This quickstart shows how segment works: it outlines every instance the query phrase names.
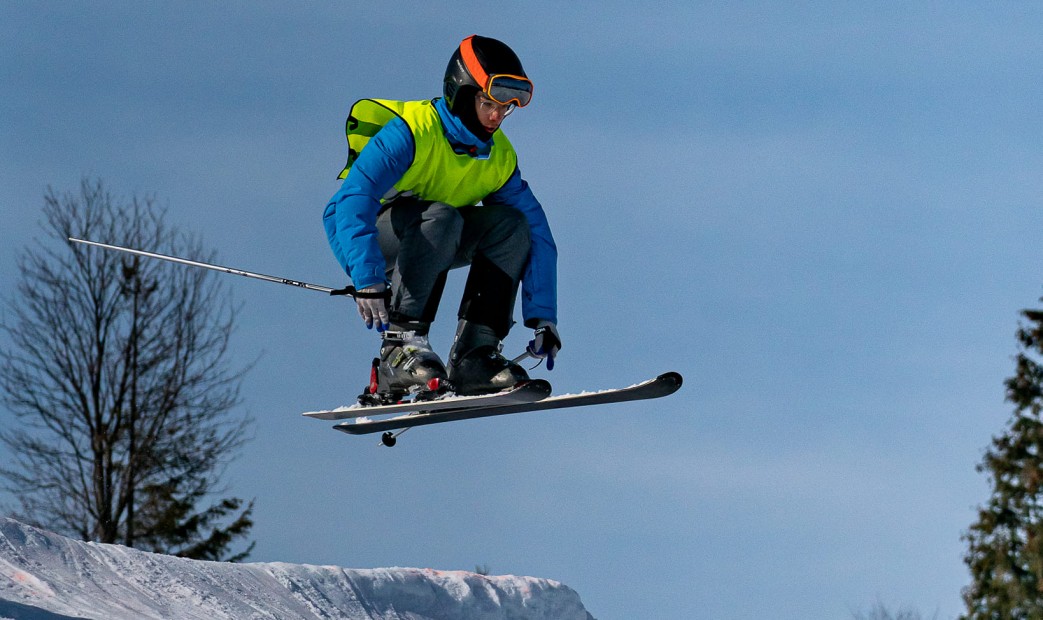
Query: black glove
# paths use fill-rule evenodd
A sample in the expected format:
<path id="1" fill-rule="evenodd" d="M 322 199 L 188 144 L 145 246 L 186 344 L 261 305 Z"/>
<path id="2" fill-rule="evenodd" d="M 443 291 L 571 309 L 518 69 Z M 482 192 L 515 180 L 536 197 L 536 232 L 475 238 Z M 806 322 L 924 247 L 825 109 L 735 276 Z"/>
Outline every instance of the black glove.
<path id="1" fill-rule="evenodd" d="M 547 360 L 547 370 L 553 370 L 555 357 L 561 346 L 561 341 L 555 324 L 549 321 L 540 320 L 534 332 L 534 339 L 529 342 L 526 350 L 529 355 L 535 358 Z"/>

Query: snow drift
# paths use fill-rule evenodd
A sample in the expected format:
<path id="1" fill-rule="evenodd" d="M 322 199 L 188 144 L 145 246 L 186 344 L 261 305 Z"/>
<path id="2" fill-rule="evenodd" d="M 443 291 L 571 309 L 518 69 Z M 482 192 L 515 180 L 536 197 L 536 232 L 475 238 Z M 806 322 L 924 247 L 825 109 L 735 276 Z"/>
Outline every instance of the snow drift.
<path id="1" fill-rule="evenodd" d="M 384 620 L 467 619 L 593 620 L 574 590 L 549 579 L 511 576 L 484 576 L 470 572 L 403 568 L 361 570 L 280 563 L 237 564 L 197 561 L 139 551 L 126 547 L 77 541 L 0 517 L 0 618 L 19 620 L 52 620 L 93 619 L 120 620 L 163 619 L 250 620 L 273 619 L 379 619 Z"/>

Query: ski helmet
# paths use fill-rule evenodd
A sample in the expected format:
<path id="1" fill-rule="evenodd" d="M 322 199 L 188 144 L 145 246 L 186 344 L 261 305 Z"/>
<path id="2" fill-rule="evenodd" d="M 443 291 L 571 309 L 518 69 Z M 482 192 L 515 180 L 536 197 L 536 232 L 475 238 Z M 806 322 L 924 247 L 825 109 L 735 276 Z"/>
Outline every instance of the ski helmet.
<path id="1" fill-rule="evenodd" d="M 462 88 L 465 93 L 484 92 L 490 99 L 502 104 L 512 104 L 522 108 L 531 101 L 533 86 L 526 74 L 519 59 L 509 46 L 498 40 L 477 35 L 471 35 L 463 40 L 451 57 L 445 72 L 443 88 L 444 96 L 451 109 L 456 109 L 457 98 Z"/>

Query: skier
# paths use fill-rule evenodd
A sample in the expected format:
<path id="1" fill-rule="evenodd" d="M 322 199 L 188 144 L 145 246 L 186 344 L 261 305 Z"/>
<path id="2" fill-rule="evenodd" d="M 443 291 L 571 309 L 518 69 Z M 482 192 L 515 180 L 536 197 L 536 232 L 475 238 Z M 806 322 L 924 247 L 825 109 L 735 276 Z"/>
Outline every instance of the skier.
<path id="1" fill-rule="evenodd" d="M 346 180 L 324 209 L 324 225 L 333 253 L 357 289 L 357 309 L 368 329 L 375 326 L 382 338 L 376 370 L 377 392 L 395 397 L 444 385 L 463 395 L 497 392 L 529 378 L 524 368 L 501 355 L 502 342 L 513 325 L 513 310 L 520 282 L 524 325 L 535 330 L 526 352 L 545 361 L 550 369 L 561 344 L 556 325 L 556 247 L 543 209 L 520 174 L 515 151 L 499 126 L 515 109 L 530 104 L 534 88 L 514 51 L 496 39 L 473 35 L 463 40 L 452 55 L 444 75 L 443 97 L 427 101 L 360 100 L 352 108 L 348 121 L 349 160 L 340 177 Z M 427 336 L 440 302 L 449 269 L 470 266 L 458 314 L 458 323 L 447 366 L 431 347 Z"/>

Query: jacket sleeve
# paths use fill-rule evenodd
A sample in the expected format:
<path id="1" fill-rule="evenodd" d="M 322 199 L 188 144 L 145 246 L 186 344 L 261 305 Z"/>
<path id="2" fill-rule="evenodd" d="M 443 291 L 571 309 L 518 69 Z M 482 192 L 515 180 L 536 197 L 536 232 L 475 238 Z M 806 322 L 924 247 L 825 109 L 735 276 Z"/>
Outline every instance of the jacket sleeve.
<path id="1" fill-rule="evenodd" d="M 332 196 L 325 209 L 323 218 L 329 244 L 340 264 L 358 289 L 386 281 L 385 262 L 378 243 L 376 221 L 381 199 L 407 171 L 414 158 L 414 139 L 406 123 L 398 117 L 384 126 L 368 143 L 352 166 L 340 189 Z"/>
<path id="2" fill-rule="evenodd" d="M 530 227 L 531 247 L 529 258 L 522 279 L 522 310 L 524 325 L 534 328 L 540 319 L 557 323 L 557 250 L 545 212 L 526 182 L 521 176 L 520 169 L 516 168 L 514 173 L 501 188 L 482 201 L 487 204 L 504 204 L 517 209 L 525 215 Z"/>

